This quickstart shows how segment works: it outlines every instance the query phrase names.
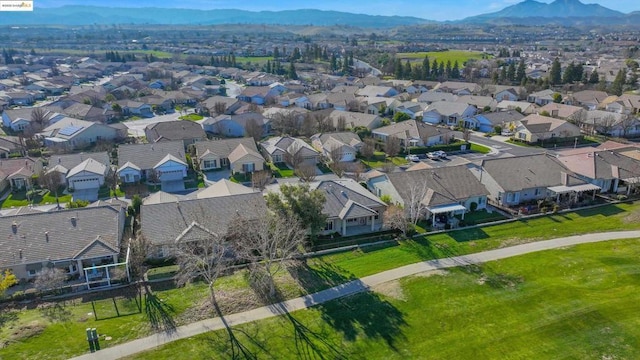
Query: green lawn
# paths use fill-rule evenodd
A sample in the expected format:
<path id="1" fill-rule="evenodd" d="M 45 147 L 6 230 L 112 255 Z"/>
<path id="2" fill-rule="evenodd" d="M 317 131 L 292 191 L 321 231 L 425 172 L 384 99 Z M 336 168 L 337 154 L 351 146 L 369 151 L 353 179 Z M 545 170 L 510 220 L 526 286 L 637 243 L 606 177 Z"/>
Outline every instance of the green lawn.
<path id="1" fill-rule="evenodd" d="M 405 165 L 409 162 L 405 158 L 401 157 L 387 157 L 385 153 L 381 152 L 375 152 L 373 157 L 370 159 L 361 159 L 362 163 L 366 165 L 369 168 L 382 168 L 386 162 L 391 162 L 397 166 Z"/>
<path id="2" fill-rule="evenodd" d="M 470 147 L 470 149 L 471 151 L 483 154 L 486 154 L 490 152 L 491 150 L 491 149 L 485 146 L 478 144 L 472 143 Z"/>
<path id="3" fill-rule="evenodd" d="M 268 61 L 274 61 L 273 57 L 236 57 L 236 63 L 240 64 L 244 64 L 245 63 L 250 62 L 254 64 L 262 64 L 267 62 Z"/>
<path id="4" fill-rule="evenodd" d="M 426 55 L 428 56 L 431 63 L 435 58 L 439 62 L 443 62 L 451 61 L 452 65 L 457 60 L 460 66 L 470 59 L 482 59 L 484 53 L 475 51 L 449 50 L 450 51 L 434 52 L 422 52 L 400 53 L 396 54 L 396 58 L 403 60 L 419 61 L 422 62 Z M 485 56 L 492 57 L 491 55 L 484 54 Z"/>
<path id="5" fill-rule="evenodd" d="M 234 327 L 234 336 L 255 358 L 375 359 L 640 359 L 640 304 L 638 300 L 640 264 L 636 259 L 640 249 L 640 241 L 636 239 L 583 245 L 521 256 L 480 265 L 454 269 L 428 276 L 414 276 L 375 287 L 373 292 L 359 294 L 287 315 Z M 170 343 L 154 350 L 138 354 L 129 359 L 175 359 L 176 353 L 191 358 L 230 358 L 228 335 L 222 330 Z"/>
<path id="6" fill-rule="evenodd" d="M 187 114 L 189 115 L 184 115 L 179 117 L 180 120 L 197 121 L 202 120 L 204 117 L 202 115 L 196 114 Z"/>
<path id="7" fill-rule="evenodd" d="M 278 163 L 272 164 L 270 163 L 269 165 L 275 177 L 280 178 L 294 177 L 294 170 L 289 168 L 285 163 Z"/>
<path id="8" fill-rule="evenodd" d="M 49 204 L 56 204 L 55 195 L 47 190 L 39 190 L 33 195 L 28 200 L 25 191 L 11 193 L 4 201 L 0 201 L 1 205 L 1 208 L 5 208 L 18 207 L 26 206 L 30 204 L 40 205 Z M 70 201 L 73 195 L 69 194 L 65 194 L 59 193 L 58 199 L 60 204 L 64 204 Z"/>

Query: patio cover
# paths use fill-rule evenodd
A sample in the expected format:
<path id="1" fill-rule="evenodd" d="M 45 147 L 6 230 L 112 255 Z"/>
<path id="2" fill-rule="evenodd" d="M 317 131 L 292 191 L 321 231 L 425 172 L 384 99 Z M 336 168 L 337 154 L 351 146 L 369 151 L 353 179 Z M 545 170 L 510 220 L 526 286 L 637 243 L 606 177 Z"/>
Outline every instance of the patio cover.
<path id="1" fill-rule="evenodd" d="M 568 186 L 563 185 L 559 186 L 549 187 L 548 189 L 556 194 L 562 194 L 574 192 L 579 193 L 587 191 L 593 191 L 602 189 L 599 186 L 591 184 L 580 184 L 582 185 Z"/>
<path id="2" fill-rule="evenodd" d="M 466 211 L 466 209 L 463 205 L 455 204 L 449 204 L 451 205 L 446 205 L 434 207 L 433 208 L 427 207 L 427 210 L 433 214 L 447 213 L 450 212 L 455 211 L 459 211 L 461 210 Z"/>

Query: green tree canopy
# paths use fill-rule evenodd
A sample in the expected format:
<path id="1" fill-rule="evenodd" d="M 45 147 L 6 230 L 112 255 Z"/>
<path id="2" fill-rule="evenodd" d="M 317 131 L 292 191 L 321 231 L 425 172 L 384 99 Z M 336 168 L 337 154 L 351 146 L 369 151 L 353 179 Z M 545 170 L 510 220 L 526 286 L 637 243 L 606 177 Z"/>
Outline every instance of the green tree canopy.
<path id="1" fill-rule="evenodd" d="M 314 237 L 325 227 L 327 217 L 322 212 L 325 201 L 325 194 L 319 189 L 311 190 L 308 184 L 294 185 L 284 184 L 280 186 L 280 193 L 271 192 L 266 195 L 267 207 L 277 213 L 298 218 L 302 224 L 306 225 L 311 236 Z"/>

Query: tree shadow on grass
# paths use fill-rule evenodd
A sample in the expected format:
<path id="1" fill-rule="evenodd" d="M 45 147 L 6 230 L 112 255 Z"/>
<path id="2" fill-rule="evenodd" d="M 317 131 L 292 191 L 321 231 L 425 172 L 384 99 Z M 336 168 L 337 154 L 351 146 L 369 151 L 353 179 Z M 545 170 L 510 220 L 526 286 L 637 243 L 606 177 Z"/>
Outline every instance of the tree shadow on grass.
<path id="1" fill-rule="evenodd" d="M 166 303 L 157 297 L 149 287 L 145 285 L 145 293 L 144 298 L 145 306 L 145 314 L 152 329 L 156 331 L 161 331 L 172 335 L 176 330 L 177 325 L 174 319 L 175 311 L 172 305 Z"/>
<path id="2" fill-rule="evenodd" d="M 312 269 L 305 263 L 299 263 L 295 269 L 290 270 L 291 274 L 303 288 L 312 294 L 305 298 L 305 303 L 309 306 L 315 306 L 321 313 L 321 318 L 335 330 L 342 334 L 345 340 L 356 341 L 358 335 L 362 334 L 368 338 L 384 340 L 389 347 L 396 351 L 395 342 L 399 337 L 403 337 L 402 328 L 406 323 L 404 316 L 398 309 L 375 293 L 369 291 L 368 286 L 352 275 L 346 275 L 340 268 L 325 262 L 319 262 Z M 316 292 L 319 286 L 327 290 Z"/>
<path id="3" fill-rule="evenodd" d="M 465 242 L 477 240 L 487 239 L 491 237 L 481 228 L 480 227 L 476 228 L 454 230 L 446 233 L 457 242 Z"/>
<path id="4" fill-rule="evenodd" d="M 18 311 L 16 310 L 8 309 L 4 308 L 6 309 L 0 309 L 0 329 L 4 328 L 6 326 L 10 325 L 18 320 Z"/>
<path id="5" fill-rule="evenodd" d="M 51 322 L 65 322 L 71 320 L 71 311 L 67 309 L 65 305 L 58 302 L 40 308 L 40 313 Z"/>

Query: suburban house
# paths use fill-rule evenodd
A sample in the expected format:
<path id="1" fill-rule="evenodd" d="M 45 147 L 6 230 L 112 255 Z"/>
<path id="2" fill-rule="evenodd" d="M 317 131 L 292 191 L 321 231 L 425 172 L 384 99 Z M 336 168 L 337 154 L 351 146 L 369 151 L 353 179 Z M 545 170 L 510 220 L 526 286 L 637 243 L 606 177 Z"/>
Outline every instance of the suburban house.
<path id="1" fill-rule="evenodd" d="M 314 134 L 311 138 L 313 147 L 317 150 L 324 156 L 328 158 L 333 150 L 339 148 L 341 162 L 347 162 L 354 161 L 363 144 L 358 135 L 352 132 L 339 132 L 335 133 Z"/>
<path id="2" fill-rule="evenodd" d="M 238 100 L 259 105 L 263 105 L 272 99 L 275 99 L 280 93 L 277 88 L 272 88 L 268 86 L 249 86 L 244 88 L 240 95 L 236 96 Z"/>
<path id="3" fill-rule="evenodd" d="M 88 158 L 68 171 L 66 175 L 66 180 L 69 190 L 73 192 L 73 199 L 78 200 L 93 201 L 98 200 L 98 194 L 100 187 L 104 185 L 106 176 L 108 176 L 111 169 L 104 164 L 91 158 Z"/>
<path id="4" fill-rule="evenodd" d="M 633 146 L 628 147 L 605 150 L 606 149 L 584 148 L 562 151 L 558 153 L 558 160 L 566 167 L 583 180 L 600 187 L 602 193 L 615 193 L 630 194 L 632 190 L 637 189 L 640 184 L 640 160 L 638 148 Z"/>
<path id="5" fill-rule="evenodd" d="M 0 193 L 2 193 L 9 187 L 14 191 L 30 189 L 33 184 L 33 177 L 41 175 L 43 168 L 42 159 L 26 157 L 27 158 L 0 159 Z"/>
<path id="6" fill-rule="evenodd" d="M 407 115 L 412 119 L 422 116 L 423 112 L 427 107 L 428 105 L 422 103 L 410 101 L 406 101 L 397 105 L 394 109 L 395 113 L 403 113 Z"/>
<path id="7" fill-rule="evenodd" d="M 120 100 L 115 102 L 120 106 L 122 110 L 122 114 L 126 116 L 137 116 L 147 118 L 154 117 L 151 104 L 138 101 L 128 100 Z"/>
<path id="8" fill-rule="evenodd" d="M 436 102 L 446 101 L 447 102 L 455 102 L 457 96 L 451 93 L 439 92 L 431 90 L 427 92 L 422 93 L 417 99 L 418 102 L 429 104 Z"/>
<path id="9" fill-rule="evenodd" d="M 94 144 L 99 141 L 112 141 L 118 137 L 118 130 L 114 127 L 93 122 L 70 118 L 64 118 L 47 127 L 38 135 L 43 137 L 45 146 L 54 148 L 75 149 L 86 147 Z"/>
<path id="10" fill-rule="evenodd" d="M 18 155 L 23 156 L 26 154 L 25 151 L 24 146 L 20 143 L 21 141 L 19 137 L 9 136 L 0 136 L 0 159 L 4 159 L 9 158 L 13 155 L 13 156 Z"/>
<path id="11" fill-rule="evenodd" d="M 361 97 L 392 97 L 398 94 L 398 91 L 392 87 L 388 86 L 367 85 L 362 88 L 356 91 L 355 95 Z"/>
<path id="12" fill-rule="evenodd" d="M 525 115 L 534 114 L 538 112 L 538 108 L 535 104 L 527 102 L 521 101 L 516 101 L 504 100 L 499 102 L 497 106 L 497 110 L 500 111 L 515 110 L 520 112 Z"/>
<path id="13" fill-rule="evenodd" d="M 458 96 L 455 102 L 463 103 L 474 106 L 480 111 L 495 111 L 498 103 L 494 98 L 487 96 L 464 95 L 462 96 Z"/>
<path id="14" fill-rule="evenodd" d="M 496 126 L 501 127 L 503 131 L 510 131 L 510 124 L 514 124 L 514 130 L 515 128 L 515 123 L 525 117 L 524 115 L 514 110 L 509 110 L 505 111 L 478 114 L 473 117 L 464 120 L 464 127 L 487 133 L 493 132 Z"/>
<path id="15" fill-rule="evenodd" d="M 482 160 L 480 166 L 471 169 L 474 174 L 487 189 L 489 193 L 489 200 L 500 206 L 511 207 L 527 203 L 534 204 L 539 200 L 544 200 L 548 198 L 565 201 L 572 199 L 585 193 L 598 191 L 600 187 L 587 183 L 574 174 L 568 169 L 554 156 L 546 154 L 533 155 L 491 159 Z"/>
<path id="16" fill-rule="evenodd" d="M 207 113 L 213 116 L 225 114 L 232 114 L 240 108 L 241 108 L 242 104 L 238 99 L 221 96 L 212 96 L 203 101 L 199 106 L 198 109 L 201 113 Z M 219 112 L 215 110 L 222 110 L 222 113 L 217 113 Z"/>
<path id="17" fill-rule="evenodd" d="M 609 96 L 606 92 L 602 91 L 590 90 L 584 90 L 568 95 L 563 99 L 563 103 L 570 105 L 580 106 L 588 110 L 594 110 L 598 108 L 599 104 L 605 100 Z"/>
<path id="18" fill-rule="evenodd" d="M 285 137 L 274 137 L 260 143 L 260 145 L 267 160 L 273 163 L 286 163 L 291 166 L 295 166 L 295 162 L 299 162 L 298 166 L 303 164 L 314 165 L 320 162 L 320 153 L 307 143 L 300 139 L 287 136 Z"/>
<path id="19" fill-rule="evenodd" d="M 374 129 L 378 127 L 382 124 L 382 119 L 379 115 L 338 110 L 334 110 L 329 114 L 329 118 L 330 118 L 334 127 L 338 129 L 338 123 L 344 119 L 344 123 L 347 128 L 353 129 L 357 127 L 365 127 L 370 130 Z"/>
<path id="20" fill-rule="evenodd" d="M 557 118 L 565 120 L 574 120 L 579 117 L 581 113 L 586 111 L 581 107 L 575 106 L 557 103 L 552 102 L 545 105 L 538 110 L 540 114 L 544 112 L 548 113 L 549 117 Z"/>
<path id="21" fill-rule="evenodd" d="M 527 98 L 527 102 L 534 103 L 540 106 L 543 106 L 554 102 L 554 98 L 553 97 L 556 92 L 550 89 L 546 89 L 541 91 L 529 94 Z"/>
<path id="22" fill-rule="evenodd" d="M 372 192 L 378 196 L 387 195 L 391 197 L 393 203 L 401 205 L 408 214 L 413 211 L 426 219 L 430 219 L 437 228 L 438 223 L 454 225 L 458 224 L 452 217 L 460 214 L 463 220 L 466 212 L 485 209 L 487 204 L 487 190 L 465 165 L 454 166 L 383 174 L 376 177 L 370 178 L 367 184 Z"/>
<path id="23" fill-rule="evenodd" d="M 187 167 L 183 144 L 180 140 L 170 142 L 162 142 L 151 144 L 119 145 L 118 150 L 118 164 L 117 175 L 124 184 L 138 182 L 142 180 L 152 180 L 161 182 L 163 186 L 163 191 L 169 191 L 184 190 L 183 178 L 187 175 Z M 182 186 L 178 185 L 182 182 Z"/>
<path id="24" fill-rule="evenodd" d="M 423 117 L 422 121 L 435 125 L 442 124 L 449 126 L 457 126 L 459 122 L 476 114 L 477 109 L 474 106 L 463 103 L 441 101 L 439 102 L 435 102 L 429 105 L 423 112 Z"/>
<path id="25" fill-rule="evenodd" d="M 395 137 L 400 139 L 402 147 L 423 147 L 444 144 L 448 144 L 455 135 L 450 129 L 438 127 L 415 120 L 407 120 L 372 130 L 372 136 L 384 142 L 390 137 Z"/>
<path id="26" fill-rule="evenodd" d="M 17 278 L 25 281 L 34 279 L 42 269 L 53 268 L 61 269 L 70 276 L 77 275 L 81 278 L 98 282 L 106 279 L 105 269 L 93 267 L 117 262 L 125 223 L 125 209 L 121 207 L 107 206 L 99 206 L 47 212 L 33 212 L 22 215 L 0 216 L 0 245 L 3 250 L 0 254 L 0 269 L 11 269 Z"/>
<path id="27" fill-rule="evenodd" d="M 35 109 L 40 109 L 43 113 L 44 117 L 42 126 L 47 126 L 65 117 L 64 116 L 50 111 L 44 108 L 35 108 L 29 107 L 31 108 L 9 109 L 2 112 L 2 122 L 3 126 L 17 132 L 22 131 L 29 128 L 33 119 L 33 113 Z"/>
<path id="28" fill-rule="evenodd" d="M 531 114 L 520 120 L 516 121 L 514 138 L 525 142 L 532 143 L 547 141 L 555 141 L 575 138 L 581 136 L 580 128 L 575 125 L 564 120 L 552 118 L 535 114 Z"/>
<path id="29" fill-rule="evenodd" d="M 481 87 L 475 83 L 460 82 L 452 81 L 446 81 L 439 84 L 434 87 L 434 91 L 438 92 L 442 92 L 449 93 L 456 95 L 477 95 L 481 91 Z"/>
<path id="30" fill-rule="evenodd" d="M 259 171 L 264 170 L 264 159 L 257 148 L 253 138 L 235 138 L 231 139 L 227 139 L 199 142 L 195 144 L 195 153 L 198 166 L 201 171 L 210 171 L 229 167 L 232 171 L 241 173 Z"/>
<path id="31" fill-rule="evenodd" d="M 640 112 L 640 95 L 628 94 L 624 94 L 619 97 L 616 101 L 622 107 L 621 112 L 626 113 L 635 114 Z M 607 108 L 608 111 L 612 111 L 610 110 Z"/>
<path id="32" fill-rule="evenodd" d="M 205 131 L 211 133 L 227 137 L 242 137 L 247 135 L 247 126 L 259 126 L 262 130 L 262 135 L 269 133 L 269 126 L 270 119 L 265 118 L 262 114 L 253 112 L 244 113 L 235 115 L 228 115 L 224 114 L 211 118 L 207 118 L 202 122 L 202 126 Z"/>
<path id="33" fill-rule="evenodd" d="M 509 100 L 514 101 L 518 101 L 524 99 L 524 96 L 520 96 L 526 94 L 526 88 L 518 86 L 498 85 L 489 86 L 490 95 L 498 101 Z"/>
<path id="34" fill-rule="evenodd" d="M 600 110 L 586 111 L 586 119 L 582 119 L 580 124 L 585 132 L 593 134 L 595 133 L 604 134 L 617 137 L 630 137 L 640 135 L 640 121 L 635 115 L 627 114 L 623 114 Z"/>
<path id="35" fill-rule="evenodd" d="M 310 190 L 319 190 L 323 192 L 325 197 L 325 202 L 323 208 L 322 213 L 327 216 L 327 222 L 321 234 L 330 234 L 337 233 L 342 236 L 347 236 L 378 231 L 382 229 L 383 223 L 383 215 L 387 205 L 378 198 L 369 192 L 357 182 L 351 179 L 317 181 L 310 183 Z M 279 184 L 268 186 L 264 193 L 279 191 Z"/>
<path id="36" fill-rule="evenodd" d="M 183 142 L 185 148 L 190 145 L 207 139 L 206 133 L 200 124 L 192 121 L 182 120 L 177 120 L 175 121 L 159 122 L 148 125 L 145 129 L 145 135 L 149 143 L 153 143 L 179 140 Z"/>
<path id="37" fill-rule="evenodd" d="M 149 203 L 143 203 L 141 207 L 141 232 L 144 237 L 149 239 L 152 247 L 149 257 L 154 258 L 163 258 L 172 256 L 172 249 L 179 242 L 200 241 L 208 238 L 214 234 L 222 237 L 227 233 L 229 225 L 235 217 L 240 216 L 245 219 L 256 219 L 267 212 L 266 204 L 262 193 L 253 193 L 190 199 L 182 199 L 171 196 L 162 201 L 157 201 Z"/>

